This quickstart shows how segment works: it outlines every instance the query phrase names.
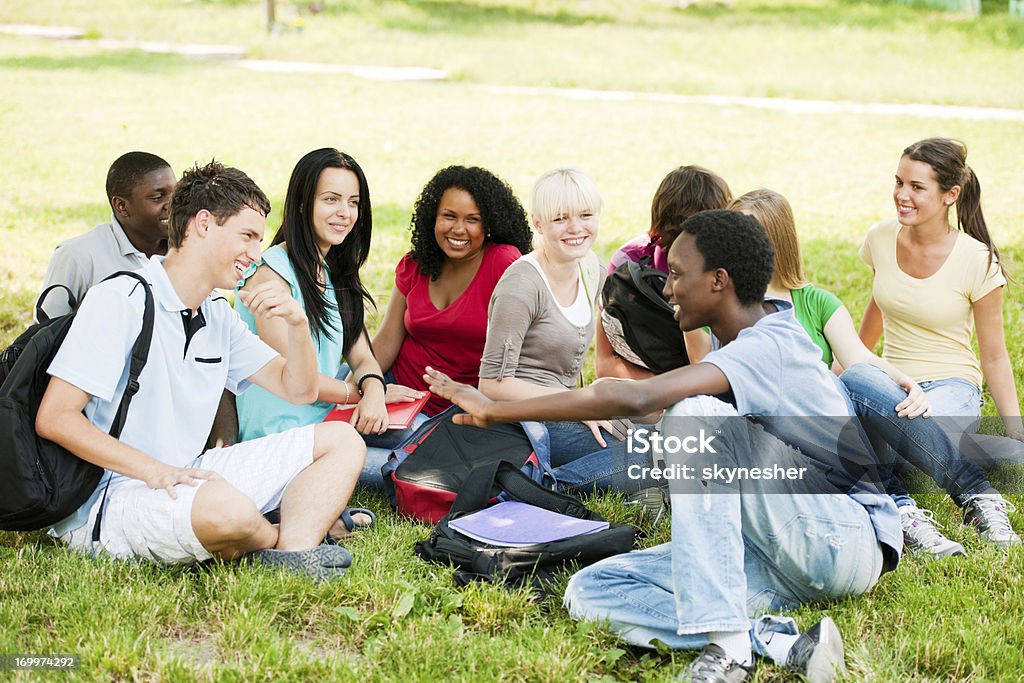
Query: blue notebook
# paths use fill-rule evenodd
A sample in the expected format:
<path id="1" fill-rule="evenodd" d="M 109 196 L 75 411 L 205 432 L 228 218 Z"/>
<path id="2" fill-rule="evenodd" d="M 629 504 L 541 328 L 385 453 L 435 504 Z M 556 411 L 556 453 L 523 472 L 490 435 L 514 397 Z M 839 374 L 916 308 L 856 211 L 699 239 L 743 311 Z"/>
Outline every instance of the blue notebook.
<path id="1" fill-rule="evenodd" d="M 507 501 L 450 521 L 449 526 L 469 538 L 495 546 L 519 547 L 555 541 L 603 530 L 609 528 L 609 522 L 584 520 L 516 501 Z"/>

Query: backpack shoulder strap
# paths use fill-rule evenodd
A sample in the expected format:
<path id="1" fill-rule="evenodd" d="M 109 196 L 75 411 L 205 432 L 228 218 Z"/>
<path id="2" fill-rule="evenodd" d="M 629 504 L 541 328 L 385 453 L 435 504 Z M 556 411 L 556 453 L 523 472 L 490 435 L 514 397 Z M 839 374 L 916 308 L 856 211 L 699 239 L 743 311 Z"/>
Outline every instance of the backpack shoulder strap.
<path id="1" fill-rule="evenodd" d="M 41 323 L 49 321 L 50 317 L 43 309 L 43 305 L 49 293 L 56 289 L 63 289 L 67 294 L 67 300 L 69 308 L 72 312 L 76 310 L 79 302 L 70 288 L 63 284 L 54 284 L 45 288 L 39 296 L 36 303 L 35 309 L 36 315 L 35 320 Z"/>
<path id="2" fill-rule="evenodd" d="M 132 399 L 140 387 L 138 379 L 147 362 L 152 340 L 155 315 L 153 297 L 150 283 L 136 271 L 119 271 L 104 279 L 104 281 L 119 276 L 127 276 L 135 279 L 143 285 L 145 297 L 145 304 L 142 327 L 131 350 L 128 381 L 123 394 L 109 432 L 114 438 L 118 438 L 124 426 Z M 93 525 L 92 542 L 99 542 L 102 521 L 109 485 L 109 478 Z"/>
<path id="3" fill-rule="evenodd" d="M 474 468 L 467 476 L 451 508 L 450 516 L 482 509 L 487 506 L 487 502 L 494 487 L 506 492 L 515 500 L 556 512 L 583 519 L 600 519 L 576 498 L 543 488 L 527 476 L 511 463 L 504 461 L 496 461 Z"/>
<path id="4" fill-rule="evenodd" d="M 634 286 L 637 291 L 658 308 L 671 310 L 671 307 L 661 292 L 659 285 L 664 285 L 665 275 L 653 268 L 649 262 L 628 262 L 629 274 Z"/>
<path id="5" fill-rule="evenodd" d="M 128 381 L 110 430 L 110 435 L 118 439 L 123 428 L 132 399 L 139 389 L 138 379 L 147 362 L 152 340 L 155 315 L 153 297 L 150 283 L 137 272 L 129 271 L 119 271 L 104 279 L 104 281 L 121 276 L 127 276 L 135 279 L 144 286 L 145 304 L 142 327 L 131 350 Z"/>

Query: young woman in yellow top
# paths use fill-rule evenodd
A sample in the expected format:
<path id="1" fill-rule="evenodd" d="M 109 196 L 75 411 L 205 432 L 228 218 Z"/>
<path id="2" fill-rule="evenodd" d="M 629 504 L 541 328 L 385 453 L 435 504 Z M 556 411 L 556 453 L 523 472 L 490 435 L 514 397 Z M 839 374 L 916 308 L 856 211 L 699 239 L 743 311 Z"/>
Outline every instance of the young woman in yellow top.
<path id="1" fill-rule="evenodd" d="M 874 270 L 873 292 L 858 334 L 869 349 L 885 331 L 884 358 L 919 383 L 929 397 L 933 415 L 956 418 L 960 434 L 976 431 L 981 410 L 981 384 L 984 377 L 1009 437 L 1024 442 L 1024 433 L 1014 378 L 1005 343 L 1002 312 L 1003 289 L 1006 281 L 997 250 L 990 237 L 982 211 L 980 182 L 966 162 L 967 148 L 961 141 L 930 137 L 904 149 L 896 173 L 893 196 L 897 211 L 897 219 L 880 222 L 869 231 L 860 255 Z M 956 499 L 965 512 L 965 522 L 975 525 L 984 540 L 1004 545 L 1021 543 L 1011 529 L 1006 513 L 1015 509 L 996 492 Z M 889 490 L 904 513 L 917 511 L 913 501 L 903 490 Z M 980 363 L 970 344 L 973 327 L 977 329 Z M 955 204 L 957 225 L 950 224 L 950 210 Z"/>

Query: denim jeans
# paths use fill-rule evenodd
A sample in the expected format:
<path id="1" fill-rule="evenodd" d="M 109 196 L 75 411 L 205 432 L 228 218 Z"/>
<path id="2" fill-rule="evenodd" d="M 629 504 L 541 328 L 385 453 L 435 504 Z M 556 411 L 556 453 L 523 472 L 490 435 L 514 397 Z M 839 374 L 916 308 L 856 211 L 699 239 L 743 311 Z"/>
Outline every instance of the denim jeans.
<path id="1" fill-rule="evenodd" d="M 895 472 L 907 463 L 926 473 L 962 507 L 973 495 L 994 491 L 982 469 L 963 455 L 988 443 L 1006 442 L 1008 447 L 1019 448 L 1007 440 L 996 437 L 981 437 L 974 434 L 980 417 L 981 397 L 978 387 L 958 378 L 920 383 L 930 402 L 933 417 L 902 418 L 895 413 L 895 406 L 906 398 L 906 392 L 881 369 L 871 364 L 857 364 L 845 371 L 841 377 L 853 403 L 858 417 L 864 418 L 864 428 L 883 462 L 894 464 L 884 482 L 886 490 L 900 507 L 913 504 L 909 494 L 901 487 Z"/>
<path id="2" fill-rule="evenodd" d="M 367 447 L 366 457 L 363 470 L 358 480 L 358 484 L 377 491 L 384 491 L 383 479 L 381 471 L 382 466 L 387 463 L 389 457 L 393 450 L 410 436 L 424 422 L 429 418 L 426 414 L 421 412 L 415 416 L 411 425 L 404 430 L 388 430 L 381 434 L 362 435 Z"/>
<path id="3" fill-rule="evenodd" d="M 387 461 L 393 449 L 407 439 L 415 429 L 429 418 L 424 413 L 420 413 L 414 419 L 410 427 L 404 430 L 388 430 L 381 434 L 362 435 L 367 448 L 366 457 L 363 470 L 358 480 L 358 484 L 377 491 L 384 491 L 381 468 Z M 349 363 L 343 363 L 335 377 L 343 381 L 347 378 L 351 371 Z M 389 371 L 384 374 L 385 382 L 388 384 L 396 382 L 393 373 Z"/>
<path id="4" fill-rule="evenodd" d="M 551 465 L 561 491 L 572 494 L 589 493 L 595 490 L 629 493 L 657 483 L 646 483 L 641 479 L 631 479 L 626 473 L 631 464 L 646 466 L 651 463 L 647 455 L 632 454 L 628 450 L 626 440 L 620 440 L 601 429 L 601 434 L 608 446 L 604 449 L 599 445 L 590 429 L 580 421 L 547 421 L 542 423 L 548 430 Z"/>
<path id="5" fill-rule="evenodd" d="M 765 654 L 762 638 L 773 626 L 788 620 L 758 617 L 769 612 L 792 609 L 801 603 L 864 593 L 874 585 L 882 571 L 882 552 L 866 510 L 843 493 L 765 494 L 757 481 L 751 481 L 735 493 L 672 494 L 672 543 L 616 556 L 587 567 L 573 576 L 564 595 L 569 613 L 576 619 L 605 620 L 625 641 L 646 647 L 656 638 L 673 648 L 697 649 L 706 644 L 708 632 L 750 630 L 755 652 Z M 781 465 L 806 466 L 809 459 L 751 423 L 734 419 L 717 434 L 718 454 L 742 465 L 748 452 L 771 452 L 771 459 Z M 731 407 L 711 397 L 698 397 L 680 402 L 668 416 L 704 415 L 710 404 L 718 415 L 737 415 Z M 827 482 L 819 490 L 828 491 Z"/>

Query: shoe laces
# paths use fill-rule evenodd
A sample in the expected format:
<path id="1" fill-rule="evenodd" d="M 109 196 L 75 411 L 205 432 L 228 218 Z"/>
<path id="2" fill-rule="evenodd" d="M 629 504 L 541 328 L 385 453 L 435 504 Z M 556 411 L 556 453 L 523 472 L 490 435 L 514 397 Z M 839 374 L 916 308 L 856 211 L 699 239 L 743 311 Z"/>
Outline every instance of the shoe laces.
<path id="1" fill-rule="evenodd" d="M 991 494 L 981 494 L 970 499 L 969 503 L 975 510 L 978 516 L 982 518 L 990 529 L 997 534 L 1013 534 L 1014 532 L 1008 518 L 1008 513 L 1016 512 L 1016 506 L 999 495 Z"/>
<path id="2" fill-rule="evenodd" d="M 949 540 L 938 530 L 944 527 L 935 518 L 932 510 L 919 508 L 915 506 L 907 506 L 900 509 L 901 517 L 906 518 L 903 525 L 905 535 L 912 536 L 913 540 L 919 544 L 929 546 Z"/>
<path id="3" fill-rule="evenodd" d="M 700 683 L 704 681 L 714 681 L 725 675 L 734 667 L 746 668 L 729 658 L 721 648 L 706 646 L 697 658 L 691 664 L 689 669 L 690 681 L 694 683 Z"/>

